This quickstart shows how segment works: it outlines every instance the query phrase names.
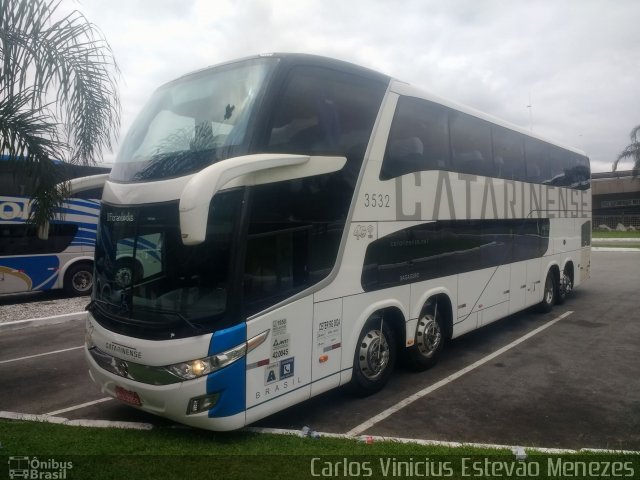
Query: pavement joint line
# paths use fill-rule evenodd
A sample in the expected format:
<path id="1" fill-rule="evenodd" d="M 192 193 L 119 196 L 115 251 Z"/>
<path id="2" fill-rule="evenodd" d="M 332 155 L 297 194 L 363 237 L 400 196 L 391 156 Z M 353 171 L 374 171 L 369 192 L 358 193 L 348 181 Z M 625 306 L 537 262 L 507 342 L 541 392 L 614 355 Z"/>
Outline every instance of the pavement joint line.
<path id="1" fill-rule="evenodd" d="M 380 413 L 353 428 L 346 433 L 347 436 L 358 436 L 375 425 L 402 409 L 429 394 L 448 384 L 492 360 L 502 354 L 557 323 L 559 321 L 575 312 L 567 311 L 556 318 L 546 323 L 488 355 L 435 383 L 415 393 L 386 409 Z"/>
<path id="2" fill-rule="evenodd" d="M 16 358 L 5 360 L 0 360 L 0 364 L 3 364 L 26 360 L 43 356 L 66 352 L 81 349 L 85 347 L 79 346 L 77 347 L 72 347 L 64 349 L 47 352 L 32 355 Z"/>
<path id="3" fill-rule="evenodd" d="M 78 312 L 75 312 L 47 317 L 32 318 L 28 319 L 8 322 L 0 322 L 0 329 L 14 330 L 23 328 L 46 325 L 53 325 L 75 320 L 85 320 L 87 313 L 86 311 L 82 311 Z"/>
<path id="4" fill-rule="evenodd" d="M 69 407 L 44 414 L 44 415 L 49 416 L 55 416 L 62 413 L 65 413 L 83 408 L 90 406 L 108 401 L 114 399 L 111 397 L 104 397 L 104 398 Z"/>

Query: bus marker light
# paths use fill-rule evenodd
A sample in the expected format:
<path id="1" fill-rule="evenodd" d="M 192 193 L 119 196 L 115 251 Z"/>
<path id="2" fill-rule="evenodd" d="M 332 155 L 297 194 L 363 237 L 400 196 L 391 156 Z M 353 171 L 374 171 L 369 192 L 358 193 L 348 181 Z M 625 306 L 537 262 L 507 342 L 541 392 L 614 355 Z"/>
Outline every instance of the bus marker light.
<path id="1" fill-rule="evenodd" d="M 327 362 L 329 357 L 325 354 L 326 355 L 321 355 L 319 358 L 319 363 L 323 363 Z"/>
<path id="2" fill-rule="evenodd" d="M 207 395 L 191 398 L 189 401 L 187 411 L 187 415 L 198 413 L 212 408 L 216 405 L 220 395 L 219 393 L 214 393 L 216 394 Z"/>

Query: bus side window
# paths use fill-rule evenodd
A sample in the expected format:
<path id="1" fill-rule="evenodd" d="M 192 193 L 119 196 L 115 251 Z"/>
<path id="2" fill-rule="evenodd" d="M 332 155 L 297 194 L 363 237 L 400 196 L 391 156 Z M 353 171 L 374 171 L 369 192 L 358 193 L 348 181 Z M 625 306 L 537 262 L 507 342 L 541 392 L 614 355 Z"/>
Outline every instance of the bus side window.
<path id="1" fill-rule="evenodd" d="M 380 180 L 386 180 L 410 173 L 431 170 L 447 170 L 449 165 L 449 156 L 448 109 L 428 101 L 409 97 L 400 97 L 391 126 L 385 154 L 380 175 Z"/>
<path id="2" fill-rule="evenodd" d="M 494 153 L 495 175 L 496 177 L 508 180 L 521 181 L 526 181 L 526 174 L 524 156 L 524 135 L 495 125 L 492 127 L 493 149 Z"/>
<path id="3" fill-rule="evenodd" d="M 494 172 L 490 124 L 485 121 L 464 113 L 456 112 L 450 115 L 450 123 L 452 158 L 454 169 L 459 172 L 473 175 L 494 176 Z"/>
<path id="4" fill-rule="evenodd" d="M 550 179 L 550 176 L 548 170 L 548 156 L 546 144 L 538 140 L 526 137 L 525 140 L 525 152 L 527 176 L 527 181 L 530 183 L 544 183 L 544 181 Z"/>

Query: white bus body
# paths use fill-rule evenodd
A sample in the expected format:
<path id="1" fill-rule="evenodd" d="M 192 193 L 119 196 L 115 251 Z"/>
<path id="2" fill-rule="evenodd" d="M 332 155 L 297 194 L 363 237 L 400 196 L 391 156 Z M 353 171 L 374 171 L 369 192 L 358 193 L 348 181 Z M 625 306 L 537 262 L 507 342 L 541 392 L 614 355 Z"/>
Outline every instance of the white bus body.
<path id="1" fill-rule="evenodd" d="M 231 63 L 183 77 L 159 90 L 128 135 L 105 188 L 96 251 L 96 283 L 89 315 L 86 355 L 92 377 L 103 392 L 142 409 L 190 425 L 215 430 L 233 430 L 343 384 L 364 396 L 383 388 L 401 354 L 414 368 L 425 369 L 435 364 L 445 341 L 536 304 L 546 312 L 590 276 L 591 193 L 588 158 L 582 154 L 475 111 L 434 97 L 404 83 L 343 62 L 302 55 L 271 55 Z M 146 249 L 134 240 L 154 235 L 155 271 L 132 276 L 129 286 L 117 281 L 115 265 L 123 252 L 122 239 L 127 239 L 127 256 Z"/>

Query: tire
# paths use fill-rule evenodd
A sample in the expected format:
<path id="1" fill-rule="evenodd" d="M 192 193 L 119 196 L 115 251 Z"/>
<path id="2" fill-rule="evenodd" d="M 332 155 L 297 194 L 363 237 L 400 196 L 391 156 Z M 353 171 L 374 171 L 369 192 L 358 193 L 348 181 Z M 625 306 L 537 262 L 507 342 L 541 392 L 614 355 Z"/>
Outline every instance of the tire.
<path id="1" fill-rule="evenodd" d="M 407 350 L 407 366 L 412 369 L 418 371 L 422 371 L 431 368 L 437 363 L 443 349 L 445 338 L 442 317 L 439 310 L 429 307 L 429 309 L 419 318 L 414 340 L 414 345 Z"/>
<path id="2" fill-rule="evenodd" d="M 542 313 L 547 313 L 551 311 L 556 301 L 558 289 L 556 284 L 556 280 L 551 270 L 549 270 L 546 277 L 545 282 L 542 301 L 538 305 L 538 311 Z"/>
<path id="3" fill-rule="evenodd" d="M 571 277 L 565 269 L 562 274 L 560 280 L 560 284 L 558 287 L 558 291 L 556 299 L 556 304 L 561 306 L 565 302 L 568 296 L 571 292 L 573 288 L 573 282 Z"/>
<path id="4" fill-rule="evenodd" d="M 393 331 L 389 325 L 383 321 L 383 317 L 374 314 L 366 323 L 360 334 L 354 355 L 352 379 L 348 386 L 349 390 L 356 395 L 362 397 L 371 395 L 381 390 L 387 383 L 394 369 L 397 357 L 397 345 Z"/>
<path id="5" fill-rule="evenodd" d="M 93 265 L 89 263 L 78 263 L 69 267 L 69 268 L 65 274 L 63 288 L 66 293 L 71 296 L 77 296 L 88 295 L 91 293 L 93 286 Z"/>
<path id="6" fill-rule="evenodd" d="M 132 258 L 123 258 L 116 262 L 114 278 L 116 285 L 121 288 L 127 287 L 141 280 L 142 276 L 142 268 Z"/>

